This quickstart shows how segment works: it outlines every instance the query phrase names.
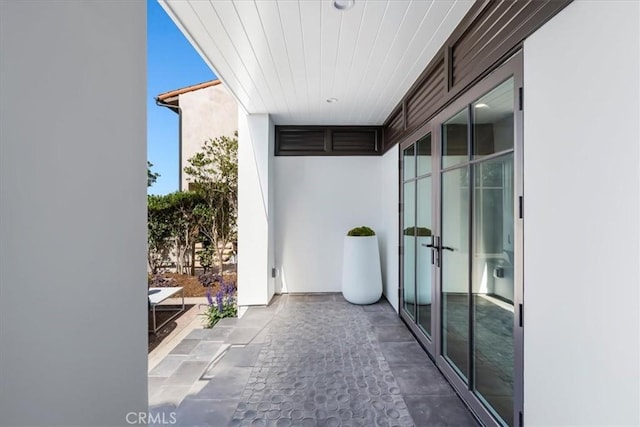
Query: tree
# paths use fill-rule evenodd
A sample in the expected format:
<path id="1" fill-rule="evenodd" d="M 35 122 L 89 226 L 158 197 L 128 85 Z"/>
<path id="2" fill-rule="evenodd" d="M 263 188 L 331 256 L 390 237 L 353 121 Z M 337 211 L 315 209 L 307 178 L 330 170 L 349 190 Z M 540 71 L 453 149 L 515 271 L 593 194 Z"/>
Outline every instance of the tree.
<path id="1" fill-rule="evenodd" d="M 170 212 L 167 216 L 170 223 L 171 233 L 175 240 L 177 265 L 177 273 L 184 273 L 185 266 L 189 263 L 190 255 L 190 251 L 200 235 L 200 231 L 203 226 L 202 217 L 196 214 L 204 202 L 201 194 L 194 192 L 181 192 L 179 191 L 166 195 L 166 205 Z"/>
<path id="2" fill-rule="evenodd" d="M 165 196 L 147 195 L 147 202 L 148 224 L 148 250 L 147 248 L 148 263 L 152 274 L 156 274 L 164 262 L 169 259 L 170 253 L 174 243 L 174 230 L 171 219 L 172 213 L 169 207 Z"/>
<path id="3" fill-rule="evenodd" d="M 152 172 L 151 169 L 153 166 L 152 162 L 147 161 L 147 187 L 151 187 L 157 180 L 157 178 L 161 176 L 160 175 L 159 173 Z"/>
<path id="4" fill-rule="evenodd" d="M 176 258 L 176 272 L 182 274 L 190 259 L 190 251 L 200 235 L 200 231 L 203 226 L 201 216 L 196 213 L 204 202 L 200 194 L 193 192 L 176 192 L 165 195 L 148 195 L 148 262 L 152 273 L 156 274 L 161 266 L 170 259 L 173 250 Z"/>
<path id="5" fill-rule="evenodd" d="M 202 146 L 202 150 L 188 160 L 189 165 L 184 170 L 197 193 L 202 196 L 204 203 L 197 208 L 195 212 L 201 219 L 203 225 L 201 231 L 211 242 L 216 253 L 220 273 L 222 273 L 224 248 L 233 240 L 236 231 L 237 209 L 238 177 L 237 152 L 238 148 L 237 132 L 233 138 L 224 136 L 207 140 Z"/>

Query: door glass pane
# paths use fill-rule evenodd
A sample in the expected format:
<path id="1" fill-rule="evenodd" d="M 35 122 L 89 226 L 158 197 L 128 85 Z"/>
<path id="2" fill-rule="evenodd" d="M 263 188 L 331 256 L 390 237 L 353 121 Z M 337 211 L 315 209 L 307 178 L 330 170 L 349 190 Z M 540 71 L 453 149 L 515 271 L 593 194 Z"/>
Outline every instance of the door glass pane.
<path id="1" fill-rule="evenodd" d="M 514 134 L 514 83 L 512 77 L 475 102 L 472 107 L 473 115 L 473 152 L 474 158 L 480 158 L 490 154 L 508 150 L 513 148 Z"/>
<path id="2" fill-rule="evenodd" d="M 415 223 L 415 181 L 411 181 L 403 184 L 403 222 L 404 229 L 403 238 L 403 292 L 404 298 L 403 305 L 406 312 L 410 315 L 412 319 L 415 319 L 415 256 L 416 250 L 415 246 L 416 240 L 414 235 Z"/>
<path id="3" fill-rule="evenodd" d="M 416 146 L 417 156 L 417 177 L 431 172 L 431 163 L 432 159 L 431 134 L 428 134 L 417 142 Z"/>
<path id="4" fill-rule="evenodd" d="M 403 152 L 403 180 L 411 179 L 415 177 L 415 146 L 411 145 L 410 147 L 406 148 Z"/>
<path id="5" fill-rule="evenodd" d="M 513 426 L 513 400 L 514 356 L 513 352 L 514 290 L 514 220 L 513 153 L 475 165 L 473 224 L 474 234 L 472 275 L 473 309 L 473 359 L 475 392 L 497 412 L 501 418 L 509 424 Z"/>
<path id="6" fill-rule="evenodd" d="M 442 173 L 442 268 L 442 353 L 459 372 L 463 379 L 467 381 L 468 369 L 469 285 L 469 166 L 459 168 Z"/>
<path id="7" fill-rule="evenodd" d="M 432 180 L 430 176 L 417 180 L 417 210 L 415 234 L 416 236 L 416 261 L 417 305 L 417 322 L 430 338 L 431 334 L 432 281 L 432 269 L 431 256 L 432 252 L 431 248 L 424 246 L 431 243 L 432 239 Z"/>
<path id="8" fill-rule="evenodd" d="M 446 168 L 464 162 L 468 160 L 468 119 L 466 107 L 442 125 L 442 167 Z"/>

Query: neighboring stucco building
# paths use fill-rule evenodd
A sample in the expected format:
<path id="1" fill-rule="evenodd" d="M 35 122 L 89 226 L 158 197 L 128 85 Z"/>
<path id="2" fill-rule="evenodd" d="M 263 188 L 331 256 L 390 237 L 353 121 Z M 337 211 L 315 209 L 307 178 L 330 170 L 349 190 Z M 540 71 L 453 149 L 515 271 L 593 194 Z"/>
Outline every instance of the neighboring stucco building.
<path id="1" fill-rule="evenodd" d="M 221 136 L 233 137 L 238 128 L 238 107 L 237 103 L 220 80 L 213 80 L 163 93 L 156 97 L 156 104 L 166 106 L 179 115 L 179 174 L 180 190 L 186 190 L 188 186 L 187 180 L 183 168 L 188 165 L 188 159 L 200 150 L 204 141 Z"/>

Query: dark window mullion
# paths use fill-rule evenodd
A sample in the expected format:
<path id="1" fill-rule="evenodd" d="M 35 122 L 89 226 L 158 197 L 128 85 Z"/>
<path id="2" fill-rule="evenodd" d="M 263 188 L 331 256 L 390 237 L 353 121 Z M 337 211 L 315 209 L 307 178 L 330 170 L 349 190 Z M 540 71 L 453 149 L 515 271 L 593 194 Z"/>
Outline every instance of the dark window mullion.
<path id="1" fill-rule="evenodd" d="M 473 367 L 473 357 L 474 337 L 473 330 L 474 320 L 472 279 L 473 281 L 473 253 L 474 233 L 473 222 L 474 202 L 475 166 L 471 163 L 473 150 L 473 140 L 474 136 L 473 127 L 473 111 L 472 104 L 468 104 L 467 119 L 468 128 L 467 137 L 468 157 L 467 161 L 468 191 L 468 262 L 468 292 L 467 296 L 468 302 L 468 333 L 467 366 L 468 380 L 467 384 L 471 392 L 473 390 L 475 381 Z"/>
<path id="2" fill-rule="evenodd" d="M 418 310 L 417 267 L 418 269 L 417 263 L 418 259 L 417 238 L 415 231 L 417 226 L 417 207 L 418 181 L 416 177 L 414 180 L 414 222 L 413 220 L 414 234 L 413 239 L 412 239 L 414 247 L 413 254 L 414 258 L 413 263 L 414 270 L 413 275 L 414 279 L 413 283 L 414 291 L 414 304 L 413 308 L 414 314 L 414 321 L 417 325 L 418 321 Z M 417 145 L 414 151 L 415 153 L 414 157 L 415 161 L 414 167 L 417 175 Z"/>

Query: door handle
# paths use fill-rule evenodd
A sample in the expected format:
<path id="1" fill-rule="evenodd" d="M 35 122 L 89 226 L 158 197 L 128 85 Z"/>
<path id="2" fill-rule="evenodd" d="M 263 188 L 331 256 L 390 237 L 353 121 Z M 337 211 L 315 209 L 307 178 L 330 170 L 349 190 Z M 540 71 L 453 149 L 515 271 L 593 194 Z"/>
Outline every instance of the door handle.
<path id="1" fill-rule="evenodd" d="M 433 236 L 433 242 L 428 244 L 422 242 L 421 246 L 433 249 L 431 250 L 431 263 L 439 268 L 440 264 L 440 251 L 443 249 L 440 245 L 440 240 L 438 236 Z"/>
<path id="2" fill-rule="evenodd" d="M 423 244 L 425 243 L 421 244 L 423 247 L 427 247 L 438 250 L 444 250 L 455 251 L 455 249 L 451 247 L 445 246 L 439 246 L 431 244 Z"/>

